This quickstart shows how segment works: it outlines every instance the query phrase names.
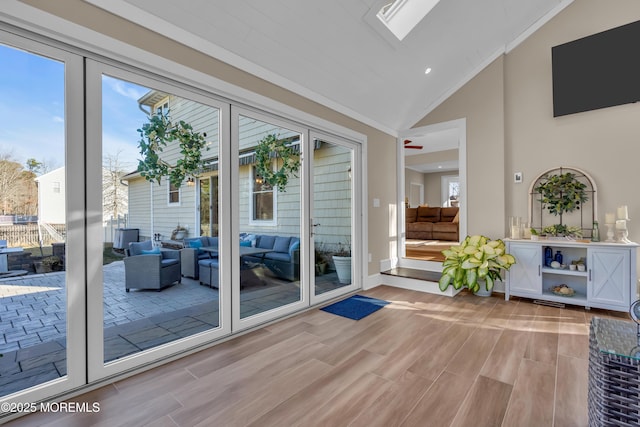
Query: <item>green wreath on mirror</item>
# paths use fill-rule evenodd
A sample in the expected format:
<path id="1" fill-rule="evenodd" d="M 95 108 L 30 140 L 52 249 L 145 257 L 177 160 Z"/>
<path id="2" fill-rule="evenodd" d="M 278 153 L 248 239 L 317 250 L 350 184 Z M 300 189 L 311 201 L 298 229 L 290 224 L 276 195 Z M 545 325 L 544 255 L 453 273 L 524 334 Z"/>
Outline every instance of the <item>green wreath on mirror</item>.
<path id="1" fill-rule="evenodd" d="M 149 122 L 144 124 L 138 131 L 141 138 L 138 143 L 142 158 L 138 165 L 138 172 L 148 181 L 155 181 L 160 185 L 162 176 L 167 176 L 171 184 L 179 188 L 187 176 L 195 176 L 203 168 L 202 149 L 210 150 L 205 139 L 206 133 L 195 132 L 190 124 L 183 121 L 172 123 L 167 112 L 154 115 L 150 117 Z M 169 144 L 178 140 L 181 157 L 172 165 L 161 159 L 160 155 Z"/>
<path id="2" fill-rule="evenodd" d="M 285 192 L 289 177 L 292 176 L 296 177 L 296 173 L 300 167 L 300 161 L 298 155 L 291 145 L 288 145 L 286 140 L 278 139 L 277 135 L 272 134 L 264 137 L 257 145 L 255 151 L 257 173 L 261 176 L 265 182 L 278 189 L 278 191 Z M 278 159 L 282 159 L 282 166 L 274 170 L 272 166 L 272 159 L 276 158 L 276 167 L 278 164 Z"/>

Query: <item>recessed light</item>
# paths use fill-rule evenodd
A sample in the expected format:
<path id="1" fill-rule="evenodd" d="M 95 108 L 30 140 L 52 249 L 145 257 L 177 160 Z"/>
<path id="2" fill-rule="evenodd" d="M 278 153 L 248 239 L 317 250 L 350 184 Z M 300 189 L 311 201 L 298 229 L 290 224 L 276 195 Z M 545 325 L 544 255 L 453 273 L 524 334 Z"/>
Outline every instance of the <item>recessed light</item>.
<path id="1" fill-rule="evenodd" d="M 429 66 L 427 69 L 426 67 L 425 74 L 429 74 L 432 70 Z"/>

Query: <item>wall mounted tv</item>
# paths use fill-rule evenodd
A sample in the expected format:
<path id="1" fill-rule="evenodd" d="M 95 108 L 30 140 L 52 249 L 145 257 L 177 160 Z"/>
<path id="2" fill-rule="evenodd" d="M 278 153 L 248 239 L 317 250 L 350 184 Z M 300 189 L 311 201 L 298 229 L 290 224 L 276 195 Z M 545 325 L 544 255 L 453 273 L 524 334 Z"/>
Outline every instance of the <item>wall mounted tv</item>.
<path id="1" fill-rule="evenodd" d="M 552 50 L 553 100 L 554 117 L 640 101 L 640 21 L 632 23 L 553 47 Z"/>

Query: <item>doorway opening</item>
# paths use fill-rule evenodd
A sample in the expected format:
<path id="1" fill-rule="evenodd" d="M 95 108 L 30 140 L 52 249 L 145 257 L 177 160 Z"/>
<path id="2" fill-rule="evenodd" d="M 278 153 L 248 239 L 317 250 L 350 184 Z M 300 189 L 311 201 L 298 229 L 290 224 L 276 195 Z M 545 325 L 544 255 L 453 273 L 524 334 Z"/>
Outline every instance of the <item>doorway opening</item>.
<path id="1" fill-rule="evenodd" d="M 399 176 L 398 197 L 398 206 L 402 207 L 398 216 L 398 266 L 435 271 L 440 271 L 443 258 L 441 251 L 458 243 L 467 231 L 466 192 L 466 119 L 460 119 L 412 129 L 402 132 L 398 140 L 398 170 L 402 171 Z M 408 139 L 421 149 L 407 150 L 404 143 Z"/>

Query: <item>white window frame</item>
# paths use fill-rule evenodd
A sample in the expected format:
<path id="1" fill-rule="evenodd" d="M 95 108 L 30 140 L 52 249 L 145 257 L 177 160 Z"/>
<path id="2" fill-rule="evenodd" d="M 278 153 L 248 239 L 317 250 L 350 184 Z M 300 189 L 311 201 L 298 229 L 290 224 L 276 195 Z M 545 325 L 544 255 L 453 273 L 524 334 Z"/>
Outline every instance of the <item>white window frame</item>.
<path id="1" fill-rule="evenodd" d="M 256 169 L 255 165 L 251 165 L 249 173 L 248 183 L 249 187 L 249 192 L 251 196 L 249 199 L 249 208 L 248 212 L 249 216 L 249 225 L 254 226 L 268 226 L 270 227 L 277 226 L 278 211 L 277 206 L 277 187 L 274 186 L 271 191 L 273 200 L 273 218 L 269 220 L 254 219 L 255 215 L 254 194 L 254 174 Z"/>
<path id="2" fill-rule="evenodd" d="M 170 206 L 181 206 L 182 196 L 182 187 L 178 187 L 174 190 L 171 189 L 172 184 L 171 183 L 167 177 L 167 205 Z M 171 202 L 171 194 L 177 192 L 178 194 L 178 201 L 176 202 Z"/>

